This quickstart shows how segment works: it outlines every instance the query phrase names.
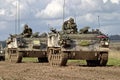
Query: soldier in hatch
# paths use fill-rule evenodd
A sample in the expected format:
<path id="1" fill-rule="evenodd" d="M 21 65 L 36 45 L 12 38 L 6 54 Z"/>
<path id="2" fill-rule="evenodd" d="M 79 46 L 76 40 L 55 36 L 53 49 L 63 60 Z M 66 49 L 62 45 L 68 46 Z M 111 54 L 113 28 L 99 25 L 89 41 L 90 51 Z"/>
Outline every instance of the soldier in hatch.
<path id="1" fill-rule="evenodd" d="M 68 20 L 64 22 L 62 28 L 63 31 L 67 30 L 68 28 L 67 29 Z"/>
<path id="2" fill-rule="evenodd" d="M 75 23 L 73 18 L 70 18 L 70 19 L 64 22 L 63 25 L 63 31 L 66 33 L 77 33 L 77 27 L 76 23 Z"/>
<path id="3" fill-rule="evenodd" d="M 75 23 L 73 18 L 70 18 L 68 22 L 68 23 L 67 27 L 72 31 L 69 33 L 77 33 L 77 27 L 76 23 Z"/>
<path id="4" fill-rule="evenodd" d="M 22 33 L 20 34 L 23 35 L 25 37 L 30 37 L 32 34 L 32 29 L 27 26 L 29 25 L 25 24 L 24 27 L 24 29 Z"/>

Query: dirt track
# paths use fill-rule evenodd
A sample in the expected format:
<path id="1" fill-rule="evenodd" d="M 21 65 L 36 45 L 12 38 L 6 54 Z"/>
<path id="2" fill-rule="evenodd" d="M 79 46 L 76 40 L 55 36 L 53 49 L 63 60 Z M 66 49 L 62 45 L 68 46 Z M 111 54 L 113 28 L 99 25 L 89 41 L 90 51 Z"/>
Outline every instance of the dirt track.
<path id="1" fill-rule="evenodd" d="M 69 65 L 65 67 L 50 67 L 48 63 L 34 63 L 30 62 L 17 64 L 5 62 L 0 62 L 0 80 L 120 80 L 120 67 L 111 66 L 103 67 L 91 67 L 81 66 Z"/>

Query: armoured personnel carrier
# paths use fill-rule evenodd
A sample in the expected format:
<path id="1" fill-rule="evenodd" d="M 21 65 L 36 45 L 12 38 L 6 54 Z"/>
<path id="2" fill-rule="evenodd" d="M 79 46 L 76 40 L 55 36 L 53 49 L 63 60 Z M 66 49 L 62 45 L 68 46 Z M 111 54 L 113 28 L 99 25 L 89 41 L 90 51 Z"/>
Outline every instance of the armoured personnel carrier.
<path id="1" fill-rule="evenodd" d="M 49 56 L 48 58 L 50 65 L 54 65 L 65 66 L 67 62 L 68 59 L 75 59 L 82 60 L 86 60 L 88 66 L 105 66 L 107 64 L 108 58 L 109 43 L 109 39 L 105 34 L 101 33 L 98 29 L 89 31 L 89 28 L 91 27 L 86 27 L 82 29 L 80 29 L 79 33 L 76 29 L 76 26 L 75 29 L 77 31 L 74 31 L 74 27 L 70 27 L 72 28 L 64 29 L 61 31 L 52 30 L 52 32 L 48 34 L 48 50 Z M 65 27 L 67 26 L 62 26 Z"/>
<path id="2" fill-rule="evenodd" d="M 46 62 L 47 60 L 47 52 L 46 54 L 47 50 L 47 34 L 45 34 L 47 33 L 43 34 L 40 36 L 39 36 L 35 34 L 34 36 L 34 33 L 31 37 L 27 38 L 20 35 L 9 35 L 11 36 L 7 39 L 6 43 L 7 41 L 6 54 L 7 54 L 6 59 L 10 61 L 11 62 L 19 63 L 22 62 L 22 58 L 25 57 L 37 57 L 39 62 Z"/>

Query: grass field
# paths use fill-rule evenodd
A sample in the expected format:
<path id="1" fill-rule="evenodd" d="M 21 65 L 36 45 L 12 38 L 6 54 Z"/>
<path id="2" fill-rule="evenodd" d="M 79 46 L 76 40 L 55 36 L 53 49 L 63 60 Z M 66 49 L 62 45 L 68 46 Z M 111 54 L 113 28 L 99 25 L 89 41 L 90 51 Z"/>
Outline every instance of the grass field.
<path id="1" fill-rule="evenodd" d="M 28 57 L 22 59 L 24 60 L 21 61 L 26 62 L 38 62 L 38 59 L 36 58 L 26 58 Z"/>
<path id="2" fill-rule="evenodd" d="M 120 51 L 112 50 L 110 50 L 109 55 L 109 57 L 107 65 L 110 66 L 120 66 Z M 86 61 L 84 60 L 68 60 L 68 64 L 70 64 L 75 63 L 76 65 L 76 63 L 80 65 L 86 65 Z M 23 58 L 23 62 L 38 62 L 37 58 Z"/>
<path id="3" fill-rule="evenodd" d="M 120 51 L 112 50 L 110 50 L 109 55 L 108 65 L 120 66 Z"/>

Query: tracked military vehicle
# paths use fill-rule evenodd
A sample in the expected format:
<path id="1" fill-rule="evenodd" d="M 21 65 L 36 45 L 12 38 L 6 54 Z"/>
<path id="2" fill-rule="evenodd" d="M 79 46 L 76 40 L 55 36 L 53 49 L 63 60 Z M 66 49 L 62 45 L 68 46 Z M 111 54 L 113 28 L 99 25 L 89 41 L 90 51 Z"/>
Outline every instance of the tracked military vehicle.
<path id="1" fill-rule="evenodd" d="M 19 63 L 22 62 L 22 58 L 25 57 L 37 57 L 39 62 L 46 62 L 47 60 L 47 52 L 46 54 L 47 50 L 47 35 L 46 33 L 44 34 L 40 35 L 42 36 L 34 35 L 34 34 L 30 37 L 24 37 L 20 35 L 9 35 L 11 36 L 7 39 L 6 43 L 7 41 L 6 54 L 7 54 L 6 59 L 11 62 Z"/>
<path id="2" fill-rule="evenodd" d="M 82 29 L 79 30 L 81 31 L 77 31 L 76 25 L 72 26 L 71 28 L 66 26 L 65 24 L 62 31 L 60 31 L 52 30 L 52 32 L 48 34 L 48 50 L 49 56 L 48 58 L 50 65 L 54 65 L 65 66 L 67 62 L 68 59 L 75 59 L 82 60 L 86 60 L 88 66 L 105 66 L 107 64 L 108 58 L 109 43 L 109 39 L 105 34 L 101 33 L 98 29 L 90 31 L 89 30 L 90 27 L 86 27 Z M 72 28 L 76 27 L 75 28 L 75 29 Z"/>

